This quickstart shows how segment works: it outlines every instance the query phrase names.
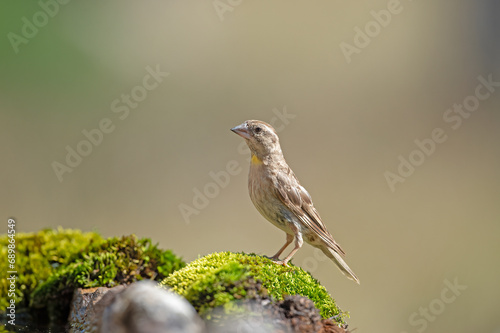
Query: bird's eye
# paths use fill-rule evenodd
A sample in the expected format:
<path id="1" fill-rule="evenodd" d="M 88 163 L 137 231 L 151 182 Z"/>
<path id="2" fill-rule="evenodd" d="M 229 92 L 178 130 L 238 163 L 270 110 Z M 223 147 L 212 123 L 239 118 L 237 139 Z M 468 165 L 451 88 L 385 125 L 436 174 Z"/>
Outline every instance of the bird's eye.
<path id="1" fill-rule="evenodd" d="M 254 131 L 256 132 L 254 133 L 258 133 L 262 132 L 262 128 L 260 127 L 256 127 Z"/>

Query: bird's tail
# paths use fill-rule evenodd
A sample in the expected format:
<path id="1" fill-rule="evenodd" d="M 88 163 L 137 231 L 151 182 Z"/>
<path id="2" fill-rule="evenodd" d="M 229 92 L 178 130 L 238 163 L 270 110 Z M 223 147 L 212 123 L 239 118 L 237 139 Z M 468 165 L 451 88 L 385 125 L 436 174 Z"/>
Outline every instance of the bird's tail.
<path id="1" fill-rule="evenodd" d="M 343 259 L 340 254 L 338 254 L 335 250 L 325 246 L 322 246 L 321 249 L 327 257 L 329 257 L 336 264 L 339 269 L 345 276 L 351 280 L 355 281 L 356 283 L 360 284 L 360 282 L 358 278 L 355 274 L 346 263 Z"/>

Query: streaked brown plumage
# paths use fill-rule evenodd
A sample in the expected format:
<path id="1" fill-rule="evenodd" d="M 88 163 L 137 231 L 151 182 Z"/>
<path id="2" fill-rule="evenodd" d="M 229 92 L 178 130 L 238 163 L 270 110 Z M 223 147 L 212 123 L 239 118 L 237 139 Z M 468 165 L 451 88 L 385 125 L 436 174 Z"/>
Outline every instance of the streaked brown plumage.
<path id="1" fill-rule="evenodd" d="M 345 253 L 326 228 L 314 206 L 310 195 L 300 184 L 297 178 L 284 159 L 277 134 L 272 126 L 264 122 L 256 120 L 248 120 L 230 130 L 244 138 L 251 152 L 251 159 L 248 186 L 251 199 L 257 209 L 266 219 L 286 233 L 286 242 L 283 246 L 272 258 L 276 263 L 286 265 L 292 257 L 302 245 L 304 241 L 322 250 L 338 267 L 349 279 L 353 280 L 359 284 L 359 280 L 342 258 Z M 286 248 L 295 238 L 295 247 L 285 259 L 280 262 L 279 257 Z"/>

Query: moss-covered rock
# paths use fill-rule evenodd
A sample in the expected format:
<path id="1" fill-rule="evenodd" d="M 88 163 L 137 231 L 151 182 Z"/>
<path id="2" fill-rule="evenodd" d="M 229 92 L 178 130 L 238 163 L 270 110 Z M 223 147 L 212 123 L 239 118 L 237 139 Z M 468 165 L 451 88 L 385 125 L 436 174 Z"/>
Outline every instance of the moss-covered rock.
<path id="1" fill-rule="evenodd" d="M 151 243 L 151 239 L 145 238 L 139 240 L 133 235 L 117 238 L 111 238 L 99 244 L 91 245 L 70 263 L 58 270 L 34 290 L 31 296 L 30 308 L 47 308 L 50 316 L 57 319 L 60 313 L 66 316 L 69 310 L 69 304 L 74 290 L 78 288 L 111 287 L 122 284 L 129 284 L 140 280 L 147 279 L 160 281 L 173 272 L 185 266 L 184 262 L 169 250 L 161 250 Z"/>
<path id="2" fill-rule="evenodd" d="M 48 316 L 51 322 L 66 319 L 69 311 L 69 305 L 73 292 L 76 288 L 111 287 L 121 284 L 126 284 L 145 279 L 160 281 L 174 271 L 184 267 L 185 263 L 169 250 L 161 250 L 148 239 L 138 239 L 133 235 L 104 240 L 98 233 L 83 233 L 77 230 L 60 229 L 54 230 L 47 229 L 36 233 L 20 233 L 16 235 L 16 265 L 19 278 L 17 282 L 18 301 L 17 308 L 35 310 L 42 317 Z M 5 279 L 0 281 L 2 306 L 0 311 L 4 311 L 7 305 L 7 285 Z M 0 258 L 0 269 L 7 271 L 6 252 Z M 7 244 L 7 236 L 0 236 L 0 243 Z M 2 253 L 6 251 L 7 246 L 2 246 Z"/>
<path id="3" fill-rule="evenodd" d="M 31 292 L 42 283 L 55 271 L 60 267 L 64 267 L 70 262 L 80 253 L 91 244 L 100 244 L 104 241 L 101 236 L 94 232 L 90 232 L 84 233 L 78 230 L 64 229 L 60 228 L 56 230 L 52 229 L 47 229 L 34 233 L 16 233 L 16 261 L 15 265 L 18 279 L 16 281 L 16 307 L 20 308 L 24 308 L 28 306 Z M 8 239 L 7 235 L 0 235 L 0 270 L 3 272 L 9 271 L 7 259 L 8 244 Z M 8 283 L 7 279 L 0 279 L 0 311 L 5 311 L 9 300 L 7 297 Z"/>
<path id="4" fill-rule="evenodd" d="M 162 281 L 162 285 L 169 287 L 187 299 L 197 310 L 201 315 L 209 318 L 214 308 L 221 306 L 225 307 L 226 313 L 237 312 L 238 308 L 233 301 L 263 297 L 269 297 L 274 300 L 281 300 L 287 295 L 298 295 L 305 296 L 312 300 L 324 318 L 334 317 L 337 322 L 344 323 L 344 318 L 347 314 L 341 311 L 327 291 L 311 274 L 293 265 L 286 266 L 277 265 L 267 258 L 251 254 L 223 252 L 208 255 L 192 262 L 182 269 L 175 272 Z"/>

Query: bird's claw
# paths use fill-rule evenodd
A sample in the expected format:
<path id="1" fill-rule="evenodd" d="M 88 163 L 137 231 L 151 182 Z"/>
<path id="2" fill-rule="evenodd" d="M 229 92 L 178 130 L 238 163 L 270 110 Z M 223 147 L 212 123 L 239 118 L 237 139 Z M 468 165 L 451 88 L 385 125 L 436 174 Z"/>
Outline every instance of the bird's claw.
<path id="1" fill-rule="evenodd" d="M 286 261 L 277 260 L 273 260 L 274 263 L 278 265 L 287 267 L 288 266 Z"/>
<path id="2" fill-rule="evenodd" d="M 285 266 L 285 267 L 288 266 L 286 260 L 279 260 L 279 257 L 277 256 L 267 257 L 269 256 L 263 256 L 266 258 L 272 260 L 274 264 Z"/>

